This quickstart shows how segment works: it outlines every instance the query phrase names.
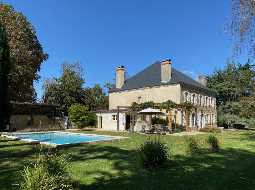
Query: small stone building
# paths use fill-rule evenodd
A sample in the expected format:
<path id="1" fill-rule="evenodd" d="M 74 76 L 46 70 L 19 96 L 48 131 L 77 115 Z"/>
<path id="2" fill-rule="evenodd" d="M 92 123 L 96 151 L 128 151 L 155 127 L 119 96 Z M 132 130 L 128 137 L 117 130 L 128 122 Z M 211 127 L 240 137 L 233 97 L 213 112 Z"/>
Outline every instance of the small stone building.
<path id="1" fill-rule="evenodd" d="M 10 105 L 10 124 L 9 129 L 10 131 L 23 130 L 44 130 L 42 129 L 48 130 L 49 128 L 53 128 L 59 125 L 57 118 L 60 114 L 58 110 L 58 106 L 56 105 L 52 105 L 36 103 L 22 102 L 11 102 Z"/>
<path id="2" fill-rule="evenodd" d="M 187 113 L 179 109 L 173 109 L 171 112 L 174 122 L 179 126 L 187 126 L 195 130 L 208 126 L 216 125 L 217 118 L 216 101 L 216 93 L 206 87 L 207 81 L 205 76 L 199 76 L 197 81 L 177 70 L 173 68 L 171 60 L 165 60 L 156 62 L 127 80 L 125 77 L 125 69 L 123 66 L 116 68 L 116 88 L 109 90 L 109 110 L 101 111 L 97 113 L 98 121 L 98 127 L 107 130 L 128 130 L 136 121 L 136 116 L 126 110 L 136 101 L 137 104 L 151 101 L 155 103 L 162 103 L 170 100 L 178 104 L 186 102 L 190 102 L 194 107 L 191 113 Z M 189 118 L 187 122 L 187 117 Z"/>

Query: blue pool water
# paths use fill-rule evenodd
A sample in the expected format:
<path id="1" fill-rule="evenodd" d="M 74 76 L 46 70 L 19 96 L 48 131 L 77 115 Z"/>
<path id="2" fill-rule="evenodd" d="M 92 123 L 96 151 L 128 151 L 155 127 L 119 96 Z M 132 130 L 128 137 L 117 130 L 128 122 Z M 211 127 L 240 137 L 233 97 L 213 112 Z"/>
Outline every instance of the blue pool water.
<path id="1" fill-rule="evenodd" d="M 72 144 L 90 142 L 103 141 L 108 140 L 117 139 L 117 137 L 111 136 L 97 135 L 93 135 L 76 133 L 56 132 L 42 132 L 38 133 L 15 133 L 11 135 L 17 137 L 22 140 L 25 140 L 23 139 L 35 140 L 43 143 L 55 145 L 61 145 Z"/>

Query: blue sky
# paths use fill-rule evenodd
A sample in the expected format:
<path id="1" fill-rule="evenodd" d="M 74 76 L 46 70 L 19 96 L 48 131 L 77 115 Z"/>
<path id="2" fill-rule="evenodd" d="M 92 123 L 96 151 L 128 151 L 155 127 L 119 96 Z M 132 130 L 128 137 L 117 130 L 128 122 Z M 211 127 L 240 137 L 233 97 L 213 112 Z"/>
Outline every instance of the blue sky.
<path id="1" fill-rule="evenodd" d="M 42 64 L 40 74 L 41 80 L 35 84 L 39 98 L 42 94 L 42 81 L 46 78 L 60 76 L 60 65 L 65 61 L 71 62 L 80 61 L 84 69 L 85 74 L 86 86 L 91 86 L 97 83 L 104 84 L 106 81 L 113 82 L 115 69 L 119 65 L 124 65 L 127 69 L 128 75 L 132 75 L 156 61 L 168 58 L 172 59 L 175 68 L 188 74 L 194 77 L 199 74 L 208 74 L 213 72 L 215 68 L 219 68 L 223 67 L 227 59 L 231 57 L 231 42 L 228 35 L 224 32 L 227 21 L 230 15 L 230 0 L 156 0 L 72 0 L 4 0 L 2 1 L 13 5 L 15 9 L 23 13 L 35 27 L 39 39 L 44 49 L 49 55 L 49 59 Z"/>

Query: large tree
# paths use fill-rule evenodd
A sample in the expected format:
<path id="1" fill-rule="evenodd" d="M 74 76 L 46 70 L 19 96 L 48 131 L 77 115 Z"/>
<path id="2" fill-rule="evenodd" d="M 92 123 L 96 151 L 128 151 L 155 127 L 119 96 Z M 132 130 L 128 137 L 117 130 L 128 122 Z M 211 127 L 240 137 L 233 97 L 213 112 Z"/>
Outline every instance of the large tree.
<path id="1" fill-rule="evenodd" d="M 6 34 L 4 28 L 0 22 L 0 131 L 4 130 L 6 125 L 7 123 L 8 125 L 8 118 L 9 114 L 8 105 L 9 104 L 8 97 L 8 78 L 10 61 L 9 56 L 9 49 L 7 43 Z"/>
<path id="2" fill-rule="evenodd" d="M 93 87 L 89 87 L 85 88 L 84 86 L 85 82 L 81 65 L 78 63 L 70 64 L 66 63 L 62 65 L 62 73 L 60 77 L 51 79 L 45 80 L 44 85 L 44 93 L 43 102 L 50 104 L 57 104 L 61 106 L 62 111 L 67 112 L 71 105 L 78 103 L 87 106 L 88 110 L 106 109 L 108 106 L 108 98 L 106 94 L 99 84 L 97 84 Z"/>
<path id="3" fill-rule="evenodd" d="M 37 38 L 36 33 L 33 26 L 29 22 L 23 14 L 14 10 L 12 6 L 0 2 L 0 21 L 3 25 L 6 31 L 8 45 L 10 50 L 10 57 L 13 62 L 10 72 L 9 79 L 9 96 L 11 100 L 18 101 L 33 101 L 35 95 L 35 91 L 33 87 L 33 82 L 39 78 L 38 71 L 39 73 L 41 63 L 47 59 L 47 54 L 44 53 L 42 47 Z"/>
<path id="4" fill-rule="evenodd" d="M 241 64 L 229 63 L 227 65 L 224 69 L 215 71 L 212 75 L 208 77 L 208 87 L 214 90 L 217 94 L 218 116 L 218 120 L 220 125 L 224 125 L 241 124 L 252 126 L 255 124 L 255 113 L 254 104 L 255 100 L 254 96 L 255 90 L 254 86 L 255 82 L 255 72 L 253 64 L 249 61 L 241 66 Z"/>
<path id="5" fill-rule="evenodd" d="M 229 62 L 224 69 L 218 70 L 215 71 L 212 75 L 208 77 L 208 87 L 212 89 L 217 92 L 217 104 L 220 105 L 227 103 L 225 102 L 234 101 L 239 101 L 240 98 L 252 94 L 254 90 L 255 78 L 255 72 L 253 64 L 249 61 L 248 62 L 242 65 Z"/>
<path id="6" fill-rule="evenodd" d="M 44 102 L 50 104 L 59 104 L 61 107 L 63 111 L 67 113 L 68 108 L 73 104 L 76 103 L 82 103 L 84 94 L 83 90 L 83 86 L 85 82 L 84 78 L 83 77 L 81 65 L 78 63 L 71 64 L 65 63 L 62 66 L 62 73 L 60 77 L 58 78 L 50 79 L 45 81 L 44 86 Z"/>
<path id="7" fill-rule="evenodd" d="M 84 93 L 83 100 L 84 104 L 88 106 L 90 109 L 91 110 L 103 109 L 107 109 L 109 105 L 108 96 L 106 96 L 106 94 L 103 89 L 99 84 L 96 84 L 94 87 L 90 88 L 88 88 L 84 89 Z"/>

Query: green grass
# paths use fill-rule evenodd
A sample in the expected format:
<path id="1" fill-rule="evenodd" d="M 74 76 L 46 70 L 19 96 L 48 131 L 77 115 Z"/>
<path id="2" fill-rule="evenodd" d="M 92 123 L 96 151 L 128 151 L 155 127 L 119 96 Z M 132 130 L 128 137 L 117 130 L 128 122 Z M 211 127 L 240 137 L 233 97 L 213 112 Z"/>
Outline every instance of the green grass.
<path id="1" fill-rule="evenodd" d="M 72 178 L 79 187 L 79 189 L 92 190 L 113 190 L 117 189 L 126 190 L 132 189 L 145 190 L 163 190 L 174 189 L 179 190 L 183 189 L 187 190 L 191 189 L 198 190 L 216 190 L 255 189 L 255 131 L 240 131 L 232 132 L 228 131 L 217 135 L 221 143 L 221 148 L 220 152 L 214 153 L 205 150 L 200 154 L 190 156 L 186 154 L 185 137 L 162 136 L 162 140 L 168 144 L 172 156 L 168 164 L 162 168 L 152 171 L 147 171 L 138 167 L 136 163 L 136 148 L 146 139 L 145 135 L 122 133 L 96 132 L 102 134 L 121 135 L 131 137 L 124 140 L 83 145 L 59 148 L 59 152 L 65 154 L 70 154 L 70 167 L 69 171 Z M 19 183 L 20 177 L 20 171 L 25 165 L 35 159 L 36 150 L 33 146 L 23 142 L 10 140 L 0 137 L 0 189 L 18 189 L 12 184 Z M 203 142 L 208 135 L 199 135 L 195 137 Z M 83 132 L 86 133 L 95 133 L 93 132 Z"/>

